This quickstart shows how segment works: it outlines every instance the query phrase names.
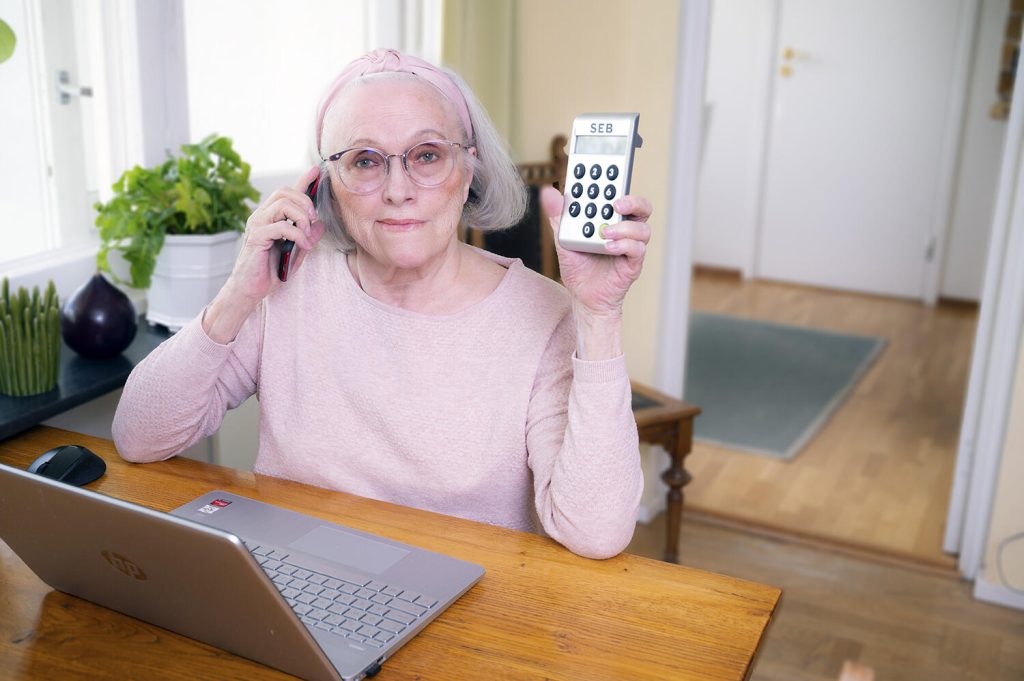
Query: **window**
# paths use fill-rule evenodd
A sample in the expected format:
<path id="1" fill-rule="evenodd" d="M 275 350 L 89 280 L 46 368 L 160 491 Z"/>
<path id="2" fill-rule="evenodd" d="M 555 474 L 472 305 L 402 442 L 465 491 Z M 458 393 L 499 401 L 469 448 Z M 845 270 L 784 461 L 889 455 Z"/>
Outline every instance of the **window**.
<path id="1" fill-rule="evenodd" d="M 187 69 L 189 134 L 196 140 L 216 131 L 233 139 L 236 151 L 251 165 L 255 176 L 295 174 L 312 164 L 310 132 L 316 105 L 323 89 L 345 64 L 366 51 L 366 14 L 364 0 L 298 3 L 291 0 L 266 0 L 258 4 L 262 12 L 255 12 L 249 0 L 184 0 L 184 22 Z"/>
<path id="2" fill-rule="evenodd" d="M 89 28 L 99 22 L 98 4 L 33 0 L 0 0 L 0 16 L 11 26 L 18 40 L 12 57 L 0 67 L 0 87 L 4 104 L 0 109 L 0 148 L 4 149 L 0 167 L 0 210 L 5 217 L 0 223 L 0 238 L 5 247 L 0 252 L 0 268 L 12 261 L 59 248 L 78 247 L 90 241 L 91 205 L 96 196 L 97 163 L 86 163 L 87 154 L 96 159 L 95 122 L 97 103 L 95 98 L 81 96 L 80 84 L 91 81 L 95 43 L 86 38 Z"/>
<path id="3" fill-rule="evenodd" d="M 184 38 L 187 69 L 188 136 L 195 140 L 215 132 L 231 137 L 240 156 L 251 164 L 254 183 L 262 193 L 291 182 L 315 160 L 311 130 L 316 107 L 324 89 L 346 63 L 377 46 L 394 46 L 435 61 L 440 57 L 442 3 L 438 0 L 263 0 L 257 13 L 247 0 L 184 0 Z"/>
<path id="4" fill-rule="evenodd" d="M 265 0 L 261 2 L 181 0 L 0 0 L 0 15 L 18 36 L 14 55 L 0 66 L 0 208 L 5 219 L 0 220 L 0 276 L 14 274 L 14 285 L 33 285 L 54 277 L 62 297 L 91 275 L 97 238 L 92 204 L 109 196 L 110 186 L 128 166 L 157 163 L 183 143 L 216 132 L 232 137 L 240 154 L 253 166 L 253 183 L 263 192 L 288 183 L 311 162 L 311 123 L 321 90 L 346 62 L 375 45 L 393 45 L 436 60 L 440 52 L 441 0 Z M 62 102 L 57 88 L 62 84 L 69 93 Z M 83 86 L 91 87 L 90 97 L 80 93 Z M 58 82 L 65 71 L 67 83 Z"/>

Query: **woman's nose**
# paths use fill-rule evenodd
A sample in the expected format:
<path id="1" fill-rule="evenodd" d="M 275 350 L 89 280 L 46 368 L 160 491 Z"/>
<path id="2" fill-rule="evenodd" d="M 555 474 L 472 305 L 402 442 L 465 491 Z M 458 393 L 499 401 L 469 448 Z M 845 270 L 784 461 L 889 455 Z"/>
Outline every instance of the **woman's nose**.
<path id="1" fill-rule="evenodd" d="M 384 201 L 390 203 L 399 203 L 412 199 L 417 189 L 403 166 L 400 158 L 393 158 L 390 162 L 389 170 L 384 179 L 382 196 Z"/>

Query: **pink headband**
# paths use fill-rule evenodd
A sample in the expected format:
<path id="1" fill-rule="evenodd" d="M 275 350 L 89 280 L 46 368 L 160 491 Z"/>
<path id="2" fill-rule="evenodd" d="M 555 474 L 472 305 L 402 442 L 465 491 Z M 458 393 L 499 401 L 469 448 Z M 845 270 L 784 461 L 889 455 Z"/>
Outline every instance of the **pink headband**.
<path id="1" fill-rule="evenodd" d="M 347 65 L 328 88 L 319 105 L 316 126 L 316 140 L 318 152 L 320 148 L 324 118 L 329 107 L 337 95 L 347 84 L 360 77 L 371 74 L 390 72 L 399 72 L 413 74 L 425 80 L 438 89 L 455 107 L 468 136 L 472 139 L 473 131 L 468 107 L 460 90 L 446 73 L 429 63 L 416 57 L 405 55 L 393 49 L 376 49 Z"/>

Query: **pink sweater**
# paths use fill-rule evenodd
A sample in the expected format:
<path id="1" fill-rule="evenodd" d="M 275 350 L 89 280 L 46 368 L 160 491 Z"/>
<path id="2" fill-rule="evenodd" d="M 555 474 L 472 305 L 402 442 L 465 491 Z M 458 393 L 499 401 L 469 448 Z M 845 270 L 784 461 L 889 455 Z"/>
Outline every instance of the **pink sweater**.
<path id="1" fill-rule="evenodd" d="M 260 407 L 260 442 L 255 472 L 522 530 L 540 529 L 576 553 L 590 557 L 610 557 L 622 551 L 631 539 L 643 484 L 625 360 L 584 361 L 574 358 L 575 334 L 568 294 L 562 287 L 514 261 L 487 254 L 509 270 L 495 291 L 481 302 L 450 316 L 424 315 L 385 305 L 360 290 L 339 252 L 323 246 L 311 253 L 300 270 L 252 314 L 235 340 L 223 346 L 209 339 L 197 318 L 142 361 L 128 379 L 112 427 L 118 452 L 128 461 L 147 462 L 169 458 L 219 428 L 225 413 L 256 393 Z"/>

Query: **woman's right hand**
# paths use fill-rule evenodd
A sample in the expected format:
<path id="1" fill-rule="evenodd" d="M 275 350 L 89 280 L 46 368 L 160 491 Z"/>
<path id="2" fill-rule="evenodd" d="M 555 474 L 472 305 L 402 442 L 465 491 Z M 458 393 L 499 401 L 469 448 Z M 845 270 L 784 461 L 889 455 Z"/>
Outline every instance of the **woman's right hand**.
<path id="1" fill-rule="evenodd" d="M 252 213 L 247 222 L 241 249 L 232 272 L 227 281 L 208 308 L 203 319 L 203 328 L 214 342 L 226 343 L 233 340 L 244 321 L 263 299 L 281 285 L 277 273 L 280 250 L 274 247 L 279 239 L 287 239 L 296 243 L 290 272 L 297 272 L 305 257 L 323 235 L 324 227 L 318 218 L 313 203 L 305 193 L 306 188 L 319 176 L 320 166 L 313 166 L 299 178 L 294 186 L 279 189 L 272 194 Z"/>

